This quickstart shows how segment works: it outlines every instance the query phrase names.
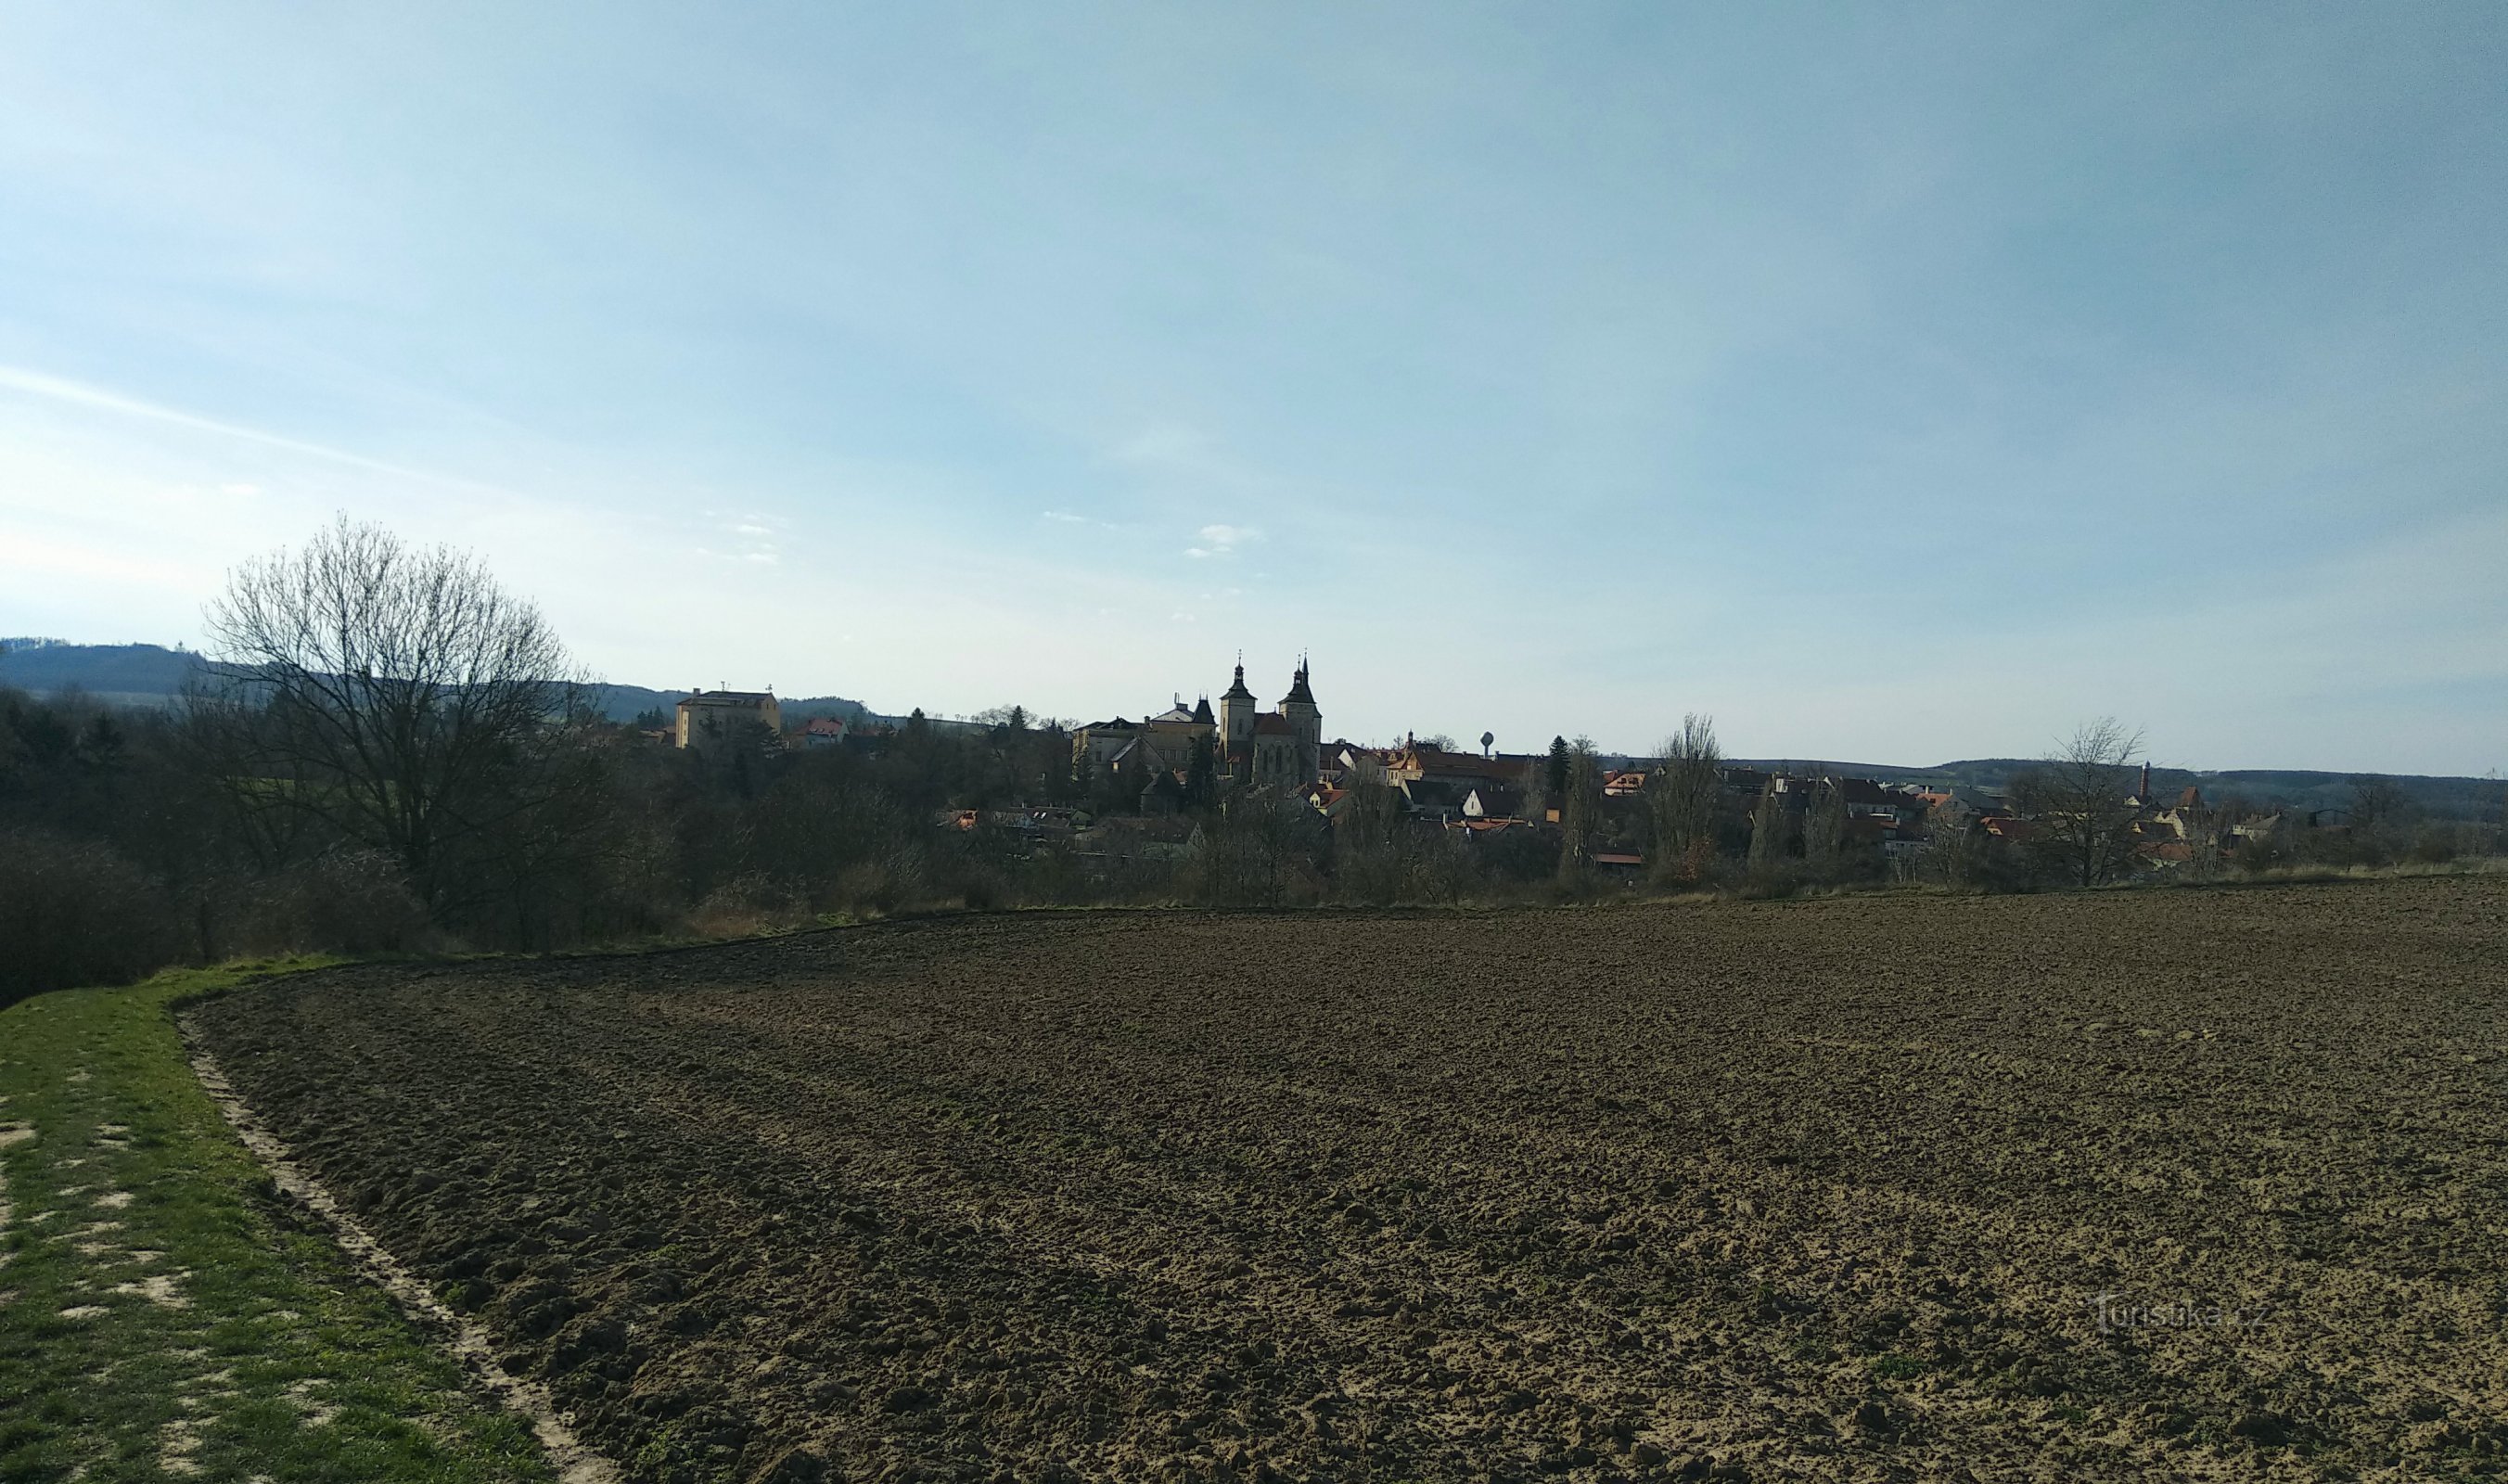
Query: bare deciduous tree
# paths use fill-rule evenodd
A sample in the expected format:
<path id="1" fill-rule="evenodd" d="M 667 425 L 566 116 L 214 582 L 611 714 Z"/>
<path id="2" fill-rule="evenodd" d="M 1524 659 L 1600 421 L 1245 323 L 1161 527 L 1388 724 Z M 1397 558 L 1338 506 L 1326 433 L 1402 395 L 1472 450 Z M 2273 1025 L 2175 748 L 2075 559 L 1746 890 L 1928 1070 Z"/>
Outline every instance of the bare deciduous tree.
<path id="1" fill-rule="evenodd" d="M 582 675 L 535 606 L 506 592 L 474 557 L 444 547 L 415 549 L 383 528 L 343 517 L 296 551 L 281 550 L 239 567 L 206 613 L 218 684 L 193 696 L 195 720 L 223 745 L 226 781 L 251 812 L 298 816 L 396 860 L 432 909 L 481 896 L 494 876 L 544 860 L 552 840 L 552 808 L 584 786 L 580 756 L 566 745 L 566 724 L 582 711 Z"/>
<path id="2" fill-rule="evenodd" d="M 1788 818 L 1772 779 L 1762 789 L 1752 812 L 1748 857 L 1750 871 L 1764 875 L 1782 868 L 1789 852 Z"/>
<path id="3" fill-rule="evenodd" d="M 1974 811 L 1953 797 L 1928 810 L 1923 869 L 1930 875 L 1951 887 L 1967 887 L 1971 882 L 1976 863 L 1976 841 L 1974 837 Z"/>
<path id="4" fill-rule="evenodd" d="M 2038 766 L 2013 781 L 2014 799 L 2024 811 L 2037 815 L 2042 833 L 2040 850 L 2069 881 L 2087 888 L 2127 873 L 2132 862 L 2133 762 L 2142 751 L 2144 735 L 2110 717 L 2084 723 Z"/>
<path id="5" fill-rule="evenodd" d="M 1603 779 L 1599 757 L 1592 739 L 1580 735 L 1568 749 L 1566 772 L 1561 801 L 1562 848 L 1559 871 L 1562 881 L 1580 882 L 1587 873 L 1601 822 Z"/>
<path id="6" fill-rule="evenodd" d="M 1826 776 L 1816 782 L 1802 820 L 1805 867 L 1814 876 L 1824 879 L 1834 878 L 1843 871 L 1846 859 L 1848 816 L 1842 780 Z"/>
<path id="7" fill-rule="evenodd" d="M 1303 798 L 1269 790 L 1245 790 L 1230 796 L 1201 825 L 1196 835 L 1194 864 L 1203 899 L 1224 906 L 1267 907 L 1276 905 L 1288 896 L 1301 864 L 1310 866 L 1321 843 L 1321 822 Z"/>
<path id="8" fill-rule="evenodd" d="M 1715 832 L 1721 788 L 1721 756 L 1711 717 L 1693 713 L 1684 716 L 1680 728 L 1663 742 L 1663 761 L 1658 776 L 1647 786 L 1647 800 L 1654 822 L 1657 874 L 1668 879 L 1696 880 L 1715 848 Z"/>
<path id="9" fill-rule="evenodd" d="M 1333 826 L 1336 894 L 1344 900 L 1383 905 L 1404 900 L 1411 890 L 1421 837 L 1410 820 L 1401 791 L 1380 777 L 1359 779 L 1349 785 L 1340 817 Z"/>

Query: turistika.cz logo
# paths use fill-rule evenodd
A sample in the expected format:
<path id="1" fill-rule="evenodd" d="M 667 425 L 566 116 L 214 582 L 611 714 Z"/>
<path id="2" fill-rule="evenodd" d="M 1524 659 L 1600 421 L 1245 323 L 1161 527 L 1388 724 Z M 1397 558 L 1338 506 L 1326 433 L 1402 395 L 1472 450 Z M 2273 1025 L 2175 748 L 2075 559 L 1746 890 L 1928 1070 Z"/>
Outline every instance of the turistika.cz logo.
<path id="1" fill-rule="evenodd" d="M 2263 1302 L 2228 1305 L 2194 1301 L 2155 1302 L 2141 1301 L 2118 1292 L 2103 1292 L 2086 1301 L 2094 1309 L 2099 1331 L 2103 1336 L 2118 1330 L 2251 1328 L 2263 1324 L 2269 1309 Z"/>

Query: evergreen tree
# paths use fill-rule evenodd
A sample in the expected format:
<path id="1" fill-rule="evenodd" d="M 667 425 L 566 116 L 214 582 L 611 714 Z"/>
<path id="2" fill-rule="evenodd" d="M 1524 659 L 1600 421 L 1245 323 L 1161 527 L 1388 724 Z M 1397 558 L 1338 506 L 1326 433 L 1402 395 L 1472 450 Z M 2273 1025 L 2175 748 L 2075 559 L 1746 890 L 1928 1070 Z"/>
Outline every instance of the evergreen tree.
<path id="1" fill-rule="evenodd" d="M 1186 791 L 1186 800 L 1191 806 L 1201 807 L 1209 805 L 1216 798 L 1216 768 L 1214 748 L 1210 736 L 1202 735 L 1195 737 L 1190 754 Z"/>
<path id="2" fill-rule="evenodd" d="M 1554 799 L 1562 798 L 1566 794 L 1570 764 L 1570 748 L 1564 736 L 1555 736 L 1548 750 L 1546 780 L 1548 796 Z"/>

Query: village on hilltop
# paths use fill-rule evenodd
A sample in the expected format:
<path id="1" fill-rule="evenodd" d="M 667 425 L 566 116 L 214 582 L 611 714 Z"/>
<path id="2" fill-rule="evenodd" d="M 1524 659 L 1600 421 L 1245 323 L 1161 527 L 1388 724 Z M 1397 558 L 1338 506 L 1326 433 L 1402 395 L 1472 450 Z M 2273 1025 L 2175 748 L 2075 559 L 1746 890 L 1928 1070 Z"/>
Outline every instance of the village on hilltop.
<path id="1" fill-rule="evenodd" d="M 698 690 L 678 701 L 675 725 L 647 727 L 646 736 L 683 749 L 779 752 L 840 747 L 868 757 L 912 744 L 918 733 L 977 740 L 1006 731 L 1067 743 L 1068 770 L 1043 769 L 1032 797 L 988 799 L 936 811 L 936 829 L 999 832 L 1086 860 L 1115 851 L 1181 860 L 1209 817 L 1248 801 L 1300 803 L 1327 841 L 1364 791 L 1380 788 L 1413 835 L 1444 839 L 1475 855 L 1511 858 L 1524 875 L 1549 871 L 1566 854 L 1600 877 L 1691 879 L 1717 857 L 1761 870 L 1814 869 L 1829 879 L 1913 879 L 1929 871 L 1981 878 L 2019 871 L 2082 823 L 2013 791 L 1860 777 L 1790 765 L 1750 765 L 1715 759 L 1711 838 L 1684 862 L 1663 859 L 1664 833 L 1649 796 L 1667 766 L 1663 758 L 1603 758 L 1559 737 L 1540 753 L 1460 749 L 1445 738 L 1408 735 L 1392 746 L 1327 739 L 1308 662 L 1301 656 L 1277 704 L 1263 710 L 1240 662 L 1221 694 L 1083 724 L 1034 723 L 1015 708 L 975 719 L 805 717 L 789 727 L 772 691 Z M 2117 768 L 2105 826 L 2116 847 L 2104 874 L 2159 873 L 2337 849 L 2352 824 L 2345 809 L 2253 808 L 2238 800 L 2212 801 L 2194 786 L 2160 797 L 2147 764 Z"/>

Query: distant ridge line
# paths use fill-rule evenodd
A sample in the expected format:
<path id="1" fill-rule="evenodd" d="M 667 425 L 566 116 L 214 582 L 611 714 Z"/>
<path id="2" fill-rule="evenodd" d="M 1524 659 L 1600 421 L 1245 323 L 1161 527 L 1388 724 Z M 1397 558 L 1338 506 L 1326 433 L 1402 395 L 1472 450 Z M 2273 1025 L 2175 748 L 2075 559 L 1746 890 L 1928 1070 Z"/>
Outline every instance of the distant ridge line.
<path id="1" fill-rule="evenodd" d="M 0 685 L 44 694 L 75 688 L 110 705 L 168 705 L 208 663 L 199 652 L 151 644 L 79 645 L 57 641 L 18 648 L 20 641 L 8 639 L 0 655 Z M 652 709 L 670 710 L 690 691 L 604 684 L 592 687 L 599 693 L 604 718 L 624 723 Z M 864 703 L 838 695 L 790 699 L 783 703 L 788 716 L 832 715 L 861 721 L 873 715 Z"/>

